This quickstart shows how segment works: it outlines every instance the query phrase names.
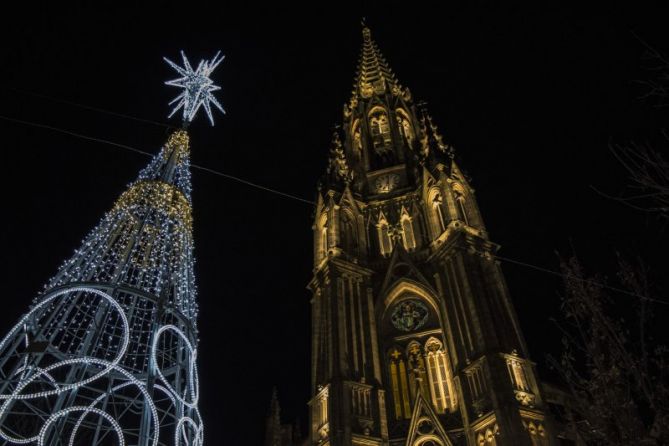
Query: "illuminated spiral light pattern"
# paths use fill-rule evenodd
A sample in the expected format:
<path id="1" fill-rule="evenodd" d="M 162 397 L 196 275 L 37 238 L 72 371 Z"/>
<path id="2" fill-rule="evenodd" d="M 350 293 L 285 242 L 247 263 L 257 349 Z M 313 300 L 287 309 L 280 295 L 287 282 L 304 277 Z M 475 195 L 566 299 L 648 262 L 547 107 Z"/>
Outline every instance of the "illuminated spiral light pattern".
<path id="1" fill-rule="evenodd" d="M 73 257 L 64 263 L 31 307 L 0 342 L 0 444 L 21 444 L 45 446 L 114 445 L 157 446 L 161 445 L 202 446 L 204 439 L 204 429 L 198 409 L 197 336 L 196 326 L 197 308 L 194 282 L 188 137 L 184 130 L 173 133 L 161 151 L 121 196 L 112 209 L 84 241 Z"/>

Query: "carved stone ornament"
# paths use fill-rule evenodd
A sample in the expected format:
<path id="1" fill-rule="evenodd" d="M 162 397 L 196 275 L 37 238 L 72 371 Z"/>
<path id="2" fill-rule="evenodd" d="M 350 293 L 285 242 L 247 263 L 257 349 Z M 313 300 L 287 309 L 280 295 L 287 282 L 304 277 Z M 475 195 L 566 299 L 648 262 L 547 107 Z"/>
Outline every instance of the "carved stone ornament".
<path id="1" fill-rule="evenodd" d="M 360 85 L 360 92 L 362 96 L 362 97 L 367 98 L 371 97 L 374 93 L 374 89 L 371 83 L 363 81 Z"/>
<path id="2" fill-rule="evenodd" d="M 337 133 L 333 137 L 332 146 L 330 153 L 329 161 L 327 169 L 328 174 L 335 177 L 338 180 L 349 182 L 353 179 L 353 173 L 348 165 L 342 144 Z"/>
<path id="3" fill-rule="evenodd" d="M 517 401 L 518 400 L 521 405 L 529 407 L 533 407 L 535 404 L 535 395 L 531 393 L 519 390 L 514 390 L 515 396 Z"/>

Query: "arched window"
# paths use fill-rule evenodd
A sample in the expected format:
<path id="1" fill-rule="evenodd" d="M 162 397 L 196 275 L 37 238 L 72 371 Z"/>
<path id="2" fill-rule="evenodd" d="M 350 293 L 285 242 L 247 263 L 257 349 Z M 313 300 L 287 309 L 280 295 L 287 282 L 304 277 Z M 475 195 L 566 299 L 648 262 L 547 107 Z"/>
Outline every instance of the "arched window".
<path id="1" fill-rule="evenodd" d="M 327 215 L 324 213 L 319 220 L 317 227 L 317 255 L 320 260 L 324 259 L 327 255 L 329 247 L 328 236 L 327 219 Z"/>
<path id="2" fill-rule="evenodd" d="M 354 223 L 354 217 L 347 212 L 344 212 L 342 216 L 342 223 L 340 229 L 340 246 L 343 250 L 349 254 L 354 255 L 357 253 L 357 234 L 356 227 Z"/>
<path id="3" fill-rule="evenodd" d="M 373 145 L 376 152 L 382 154 L 390 151 L 391 141 L 391 135 L 389 121 L 386 113 L 382 111 L 375 111 L 370 118 L 370 126 Z"/>
<path id="4" fill-rule="evenodd" d="M 401 217 L 402 235 L 404 246 L 407 251 L 410 251 L 416 248 L 416 242 L 412 220 L 406 210 L 404 209 Z"/>
<path id="5" fill-rule="evenodd" d="M 392 251 L 392 244 L 389 231 L 390 227 L 387 221 L 382 214 L 377 225 L 377 228 L 379 240 L 380 253 L 384 256 L 390 255 Z"/>
<path id="6" fill-rule="evenodd" d="M 466 209 L 465 196 L 464 191 L 460 185 L 455 184 L 453 188 L 456 207 L 461 220 L 468 226 L 469 222 Z"/>
<path id="7" fill-rule="evenodd" d="M 411 397 L 414 401 L 419 391 L 426 399 L 428 396 L 428 384 L 425 378 L 425 365 L 421 347 L 419 343 L 413 340 L 407 347 L 407 360 L 409 372 Z"/>
<path id="8" fill-rule="evenodd" d="M 430 381 L 430 391 L 433 404 L 438 413 L 443 413 L 453 404 L 451 400 L 453 394 L 451 374 L 444 349 L 441 342 L 435 338 L 431 338 L 425 343 L 425 348 L 429 381 Z"/>
<path id="9" fill-rule="evenodd" d="M 397 109 L 396 111 L 398 127 L 401 135 L 403 136 L 408 146 L 411 147 L 414 139 L 414 135 L 413 128 L 407 114 L 401 109 Z"/>
<path id="10" fill-rule="evenodd" d="M 396 348 L 392 348 L 389 353 L 388 362 L 389 360 L 389 371 L 392 390 L 392 396 L 394 405 L 395 419 L 411 418 L 411 406 L 409 398 L 409 384 L 407 378 L 406 364 L 403 356 L 400 350 Z"/>
<path id="11" fill-rule="evenodd" d="M 530 391 L 530 387 L 529 384 L 524 367 L 520 360 L 513 359 L 509 358 L 507 361 L 507 366 L 510 377 L 513 385 L 516 390 L 525 391 Z"/>

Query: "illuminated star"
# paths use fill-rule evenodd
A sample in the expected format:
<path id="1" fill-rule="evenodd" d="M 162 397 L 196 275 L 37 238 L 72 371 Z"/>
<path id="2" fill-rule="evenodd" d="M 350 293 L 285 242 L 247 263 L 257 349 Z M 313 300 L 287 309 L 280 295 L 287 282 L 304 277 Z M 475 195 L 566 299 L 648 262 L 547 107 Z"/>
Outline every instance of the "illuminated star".
<path id="1" fill-rule="evenodd" d="M 169 103 L 169 105 L 176 104 L 168 117 L 172 117 L 181 107 L 183 110 L 183 118 L 184 124 L 191 122 L 201 106 L 203 106 L 212 125 L 214 124 L 211 108 L 210 104 L 214 104 L 221 112 L 225 113 L 224 109 L 212 93 L 221 89 L 221 87 L 214 84 L 210 77 L 211 73 L 220 63 L 224 57 L 220 55 L 220 51 L 210 60 L 201 60 L 198 65 L 196 70 L 193 70 L 185 54 L 181 51 L 184 66 L 181 67 L 168 59 L 164 58 L 167 63 L 179 73 L 182 77 L 174 80 L 166 81 L 165 84 L 182 88 L 183 92 Z"/>

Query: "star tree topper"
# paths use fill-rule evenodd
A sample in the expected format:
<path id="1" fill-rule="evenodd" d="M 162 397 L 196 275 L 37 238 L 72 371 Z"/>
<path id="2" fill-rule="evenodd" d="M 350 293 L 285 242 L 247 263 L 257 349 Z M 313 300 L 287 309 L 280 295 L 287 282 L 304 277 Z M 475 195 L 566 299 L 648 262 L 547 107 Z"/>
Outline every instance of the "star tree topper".
<path id="1" fill-rule="evenodd" d="M 213 92 L 220 90 L 222 88 L 214 84 L 210 77 L 211 74 L 224 58 L 219 52 L 210 60 L 201 60 L 198 65 L 196 70 L 193 70 L 185 54 L 181 51 L 184 66 L 181 67 L 165 57 L 164 60 L 183 77 L 165 82 L 166 85 L 175 86 L 183 89 L 183 92 L 170 102 L 169 105 L 176 104 L 173 109 L 168 118 L 172 117 L 179 109 L 183 108 L 183 121 L 185 126 L 191 122 L 201 106 L 203 106 L 213 127 L 214 123 L 210 104 L 214 104 L 223 114 L 225 111 L 221 105 L 213 95 Z"/>

